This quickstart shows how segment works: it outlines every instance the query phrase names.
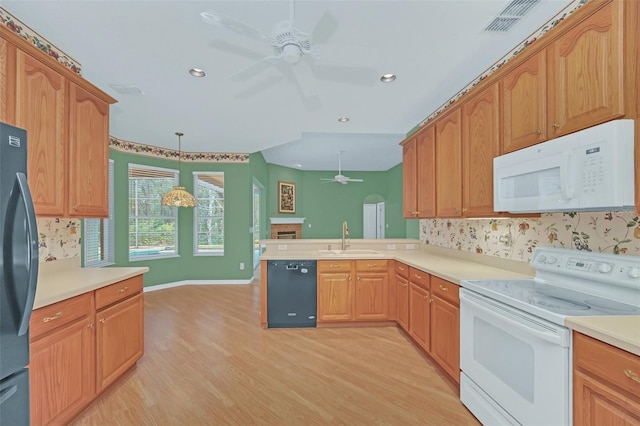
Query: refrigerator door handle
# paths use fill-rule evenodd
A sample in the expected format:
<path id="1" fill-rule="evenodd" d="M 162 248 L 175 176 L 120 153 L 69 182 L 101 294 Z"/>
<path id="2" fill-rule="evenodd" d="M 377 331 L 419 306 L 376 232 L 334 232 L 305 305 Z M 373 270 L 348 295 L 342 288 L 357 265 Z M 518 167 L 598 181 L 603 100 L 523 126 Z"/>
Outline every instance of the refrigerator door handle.
<path id="1" fill-rule="evenodd" d="M 16 219 L 16 212 L 20 205 L 20 199 L 26 215 L 27 252 L 26 250 L 28 272 L 26 297 L 22 306 L 15 306 L 14 315 L 19 336 L 23 335 L 28 331 L 29 323 L 34 302 L 38 272 L 38 238 L 35 212 L 25 173 L 20 172 L 16 174 L 16 179 L 8 202 L 4 236 L 4 257 L 5 273 L 9 274 L 8 281 L 16 285 L 14 277 L 13 264 L 14 255 L 13 253 L 14 223 Z M 14 304 L 21 302 L 14 299 Z"/>
<path id="2" fill-rule="evenodd" d="M 14 385 L 9 388 L 1 391 L 0 394 L 0 405 L 1 405 L 5 402 L 12 396 L 16 393 L 17 389 L 17 385 Z"/>

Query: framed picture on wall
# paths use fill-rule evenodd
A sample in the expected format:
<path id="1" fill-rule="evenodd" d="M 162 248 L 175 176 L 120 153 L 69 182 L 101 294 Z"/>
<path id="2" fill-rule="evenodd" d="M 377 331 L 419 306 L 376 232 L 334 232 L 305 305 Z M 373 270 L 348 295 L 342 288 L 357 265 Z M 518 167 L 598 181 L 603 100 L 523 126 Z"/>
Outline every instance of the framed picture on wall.
<path id="1" fill-rule="evenodd" d="M 278 181 L 279 208 L 278 211 L 280 213 L 295 213 L 295 184 L 290 182 Z"/>

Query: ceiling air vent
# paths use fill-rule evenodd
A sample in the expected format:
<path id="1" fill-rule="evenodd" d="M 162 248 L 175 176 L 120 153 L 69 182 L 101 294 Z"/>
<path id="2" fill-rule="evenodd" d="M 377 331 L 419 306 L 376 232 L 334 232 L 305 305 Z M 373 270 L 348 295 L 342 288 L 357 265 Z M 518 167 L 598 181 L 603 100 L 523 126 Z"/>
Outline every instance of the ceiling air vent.
<path id="1" fill-rule="evenodd" d="M 110 84 L 109 86 L 111 87 L 117 92 L 124 95 L 144 95 L 145 93 L 139 88 L 135 86 L 131 85 Z"/>
<path id="2" fill-rule="evenodd" d="M 537 4 L 541 0 L 512 0 L 503 10 L 485 29 L 486 32 L 506 32 L 509 30 Z"/>

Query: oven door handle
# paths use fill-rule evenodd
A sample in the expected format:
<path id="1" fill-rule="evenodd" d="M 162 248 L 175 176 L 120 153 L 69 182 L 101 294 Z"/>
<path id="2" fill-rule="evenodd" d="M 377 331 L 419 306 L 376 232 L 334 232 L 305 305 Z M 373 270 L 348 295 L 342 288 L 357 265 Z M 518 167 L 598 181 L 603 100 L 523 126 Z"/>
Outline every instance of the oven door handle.
<path id="1" fill-rule="evenodd" d="M 513 309 L 509 307 L 492 301 L 483 297 L 482 300 L 477 296 L 466 291 L 460 291 L 460 298 L 461 307 L 465 304 L 472 308 L 482 312 L 482 314 L 495 320 L 499 324 L 511 326 L 547 342 L 565 347 L 569 347 L 568 339 L 564 338 L 563 333 L 557 333 L 557 329 L 530 317 L 529 315 Z"/>

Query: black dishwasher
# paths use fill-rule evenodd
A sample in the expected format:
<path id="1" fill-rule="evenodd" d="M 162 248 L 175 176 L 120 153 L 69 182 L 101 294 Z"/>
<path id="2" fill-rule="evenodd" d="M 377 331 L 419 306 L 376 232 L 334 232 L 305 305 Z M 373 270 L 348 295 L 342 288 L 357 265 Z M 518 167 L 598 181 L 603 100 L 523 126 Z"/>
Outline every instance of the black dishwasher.
<path id="1" fill-rule="evenodd" d="M 269 328 L 286 328 L 315 327 L 317 303 L 316 284 L 317 262 L 313 260 L 269 260 L 267 264 L 267 320 Z"/>

